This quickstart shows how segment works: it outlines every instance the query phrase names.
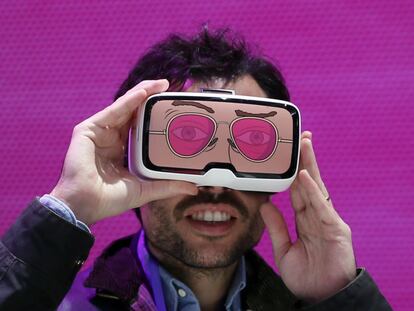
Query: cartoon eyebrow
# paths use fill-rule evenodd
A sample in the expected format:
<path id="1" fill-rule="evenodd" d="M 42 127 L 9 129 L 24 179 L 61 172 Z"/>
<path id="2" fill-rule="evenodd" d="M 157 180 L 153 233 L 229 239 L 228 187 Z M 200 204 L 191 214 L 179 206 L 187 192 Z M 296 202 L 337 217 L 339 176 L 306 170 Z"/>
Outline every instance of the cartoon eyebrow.
<path id="1" fill-rule="evenodd" d="M 247 112 L 240 110 L 235 110 L 236 115 L 242 117 L 262 117 L 260 118 L 270 117 L 275 115 L 278 113 L 275 111 L 271 111 L 267 113 L 257 113 L 259 114 Z"/>
<path id="2" fill-rule="evenodd" d="M 176 100 L 170 105 L 177 106 L 183 106 L 187 105 L 192 106 L 203 109 L 210 113 L 215 113 L 215 112 L 212 108 L 197 102 L 190 101 L 186 101 Z"/>

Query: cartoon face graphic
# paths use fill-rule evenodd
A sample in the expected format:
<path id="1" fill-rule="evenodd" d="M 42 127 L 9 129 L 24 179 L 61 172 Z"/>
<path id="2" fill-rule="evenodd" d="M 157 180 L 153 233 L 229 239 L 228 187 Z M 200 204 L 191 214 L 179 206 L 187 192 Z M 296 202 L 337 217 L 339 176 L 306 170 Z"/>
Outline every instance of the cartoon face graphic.
<path id="1" fill-rule="evenodd" d="M 237 172 L 248 174 L 260 173 L 265 174 L 283 174 L 290 168 L 293 149 L 293 134 L 294 122 L 291 114 L 287 108 L 262 105 L 233 102 L 224 102 L 201 100 L 159 100 L 152 107 L 149 124 L 148 155 L 151 162 L 158 167 L 183 168 L 197 170 L 203 170 L 211 163 L 231 164 Z"/>

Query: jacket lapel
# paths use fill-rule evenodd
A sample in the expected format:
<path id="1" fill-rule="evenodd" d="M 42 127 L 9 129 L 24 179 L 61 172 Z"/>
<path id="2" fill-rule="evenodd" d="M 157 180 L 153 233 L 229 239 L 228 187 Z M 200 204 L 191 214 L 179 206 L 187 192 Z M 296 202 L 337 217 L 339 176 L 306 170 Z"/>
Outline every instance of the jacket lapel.
<path id="1" fill-rule="evenodd" d="M 278 275 L 273 270 L 255 251 L 251 250 L 245 254 L 246 261 L 247 281 L 246 287 L 242 294 L 243 310 L 265 311 L 286 310 L 293 310 L 297 299 L 289 290 Z"/>
<path id="2" fill-rule="evenodd" d="M 110 297 L 130 303 L 137 300 L 136 298 L 142 284 L 148 285 L 143 270 L 133 253 L 133 244 L 135 239 L 131 236 L 113 242 L 98 258 L 97 258 L 89 275 L 84 284 L 85 287 L 96 288 L 97 295 Z M 150 293 L 147 289 L 148 296 L 151 297 Z"/>

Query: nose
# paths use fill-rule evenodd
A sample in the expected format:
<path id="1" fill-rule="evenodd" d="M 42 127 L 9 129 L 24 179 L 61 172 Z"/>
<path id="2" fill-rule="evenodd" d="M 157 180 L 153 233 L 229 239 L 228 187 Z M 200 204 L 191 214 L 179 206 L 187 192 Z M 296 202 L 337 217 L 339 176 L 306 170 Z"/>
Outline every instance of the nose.
<path id="1" fill-rule="evenodd" d="M 229 153 L 230 144 L 229 127 L 227 122 L 219 122 L 218 125 L 216 132 L 216 138 L 217 138 L 214 149 L 214 153 L 210 153 L 211 156 L 209 160 L 212 162 L 223 163 L 227 163 L 231 162 L 231 161 Z"/>

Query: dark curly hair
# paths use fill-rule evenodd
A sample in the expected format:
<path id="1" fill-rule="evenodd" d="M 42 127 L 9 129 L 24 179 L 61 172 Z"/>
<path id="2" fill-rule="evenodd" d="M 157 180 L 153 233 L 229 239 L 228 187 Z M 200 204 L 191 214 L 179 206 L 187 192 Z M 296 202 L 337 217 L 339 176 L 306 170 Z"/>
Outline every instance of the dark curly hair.
<path id="1" fill-rule="evenodd" d="M 251 75 L 270 98 L 289 100 L 290 96 L 281 73 L 271 62 L 260 56 L 253 55 L 244 39 L 227 29 L 222 29 L 210 32 L 205 26 L 198 34 L 192 37 L 187 37 L 183 35 L 174 34 L 150 48 L 138 61 L 115 95 L 115 99 L 123 95 L 134 86 L 143 80 L 169 79 L 171 91 L 181 91 L 188 78 L 193 81 L 206 82 L 215 78 L 220 78 L 227 82 L 234 80 L 244 75 Z"/>

